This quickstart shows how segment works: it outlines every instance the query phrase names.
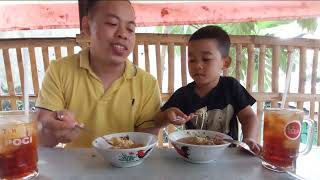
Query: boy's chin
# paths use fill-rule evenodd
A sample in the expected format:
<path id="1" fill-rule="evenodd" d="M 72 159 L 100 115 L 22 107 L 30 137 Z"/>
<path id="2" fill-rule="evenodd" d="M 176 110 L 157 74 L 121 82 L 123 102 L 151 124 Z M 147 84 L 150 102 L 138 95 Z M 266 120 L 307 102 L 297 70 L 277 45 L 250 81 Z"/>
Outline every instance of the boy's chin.
<path id="1" fill-rule="evenodd" d="M 203 81 L 199 81 L 195 80 L 196 85 L 200 87 L 208 85 L 208 83 Z"/>

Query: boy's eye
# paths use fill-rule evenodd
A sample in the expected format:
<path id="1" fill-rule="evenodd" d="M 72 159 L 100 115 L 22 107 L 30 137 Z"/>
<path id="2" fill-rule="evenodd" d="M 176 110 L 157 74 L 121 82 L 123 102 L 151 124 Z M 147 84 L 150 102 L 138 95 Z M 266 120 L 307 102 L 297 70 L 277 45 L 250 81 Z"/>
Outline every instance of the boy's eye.
<path id="1" fill-rule="evenodd" d="M 203 61 L 207 62 L 208 61 L 213 60 L 209 58 L 203 58 Z"/>
<path id="2" fill-rule="evenodd" d="M 191 63 L 195 62 L 195 60 L 194 59 L 190 59 L 189 57 L 188 61 Z"/>

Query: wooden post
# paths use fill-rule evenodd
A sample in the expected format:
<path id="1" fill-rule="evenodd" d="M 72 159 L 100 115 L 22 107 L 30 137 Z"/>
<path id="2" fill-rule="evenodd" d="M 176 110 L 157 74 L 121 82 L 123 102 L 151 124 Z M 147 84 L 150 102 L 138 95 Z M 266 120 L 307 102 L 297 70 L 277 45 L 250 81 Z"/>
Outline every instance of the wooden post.
<path id="1" fill-rule="evenodd" d="M 49 65 L 49 58 L 48 47 L 42 47 L 42 54 L 44 66 L 44 67 L 46 71 Z"/>
<path id="2" fill-rule="evenodd" d="M 74 54 L 74 46 L 67 46 L 67 55 L 69 56 Z"/>
<path id="3" fill-rule="evenodd" d="M 242 52 L 241 54 L 242 50 L 242 44 L 236 44 L 236 78 L 239 82 L 241 78 L 241 64 L 242 58 L 241 56 Z"/>
<path id="4" fill-rule="evenodd" d="M 149 48 L 147 43 L 144 43 L 144 48 L 145 62 L 145 67 L 146 71 L 150 73 L 150 67 L 149 52 Z"/>
<path id="5" fill-rule="evenodd" d="M 252 92 L 253 77 L 254 55 L 255 55 L 254 52 L 254 44 L 249 44 L 248 47 L 248 58 L 247 75 L 246 84 L 246 88 L 248 92 Z"/>
<path id="6" fill-rule="evenodd" d="M 181 57 L 181 72 L 182 86 L 186 86 L 187 84 L 187 67 L 186 52 L 186 45 L 181 45 L 180 51 Z"/>
<path id="7" fill-rule="evenodd" d="M 315 48 L 313 49 L 314 51 L 313 57 L 312 72 L 311 89 L 311 94 L 316 95 L 317 72 L 319 52 L 319 48 Z M 310 101 L 310 118 L 313 119 L 314 119 L 315 111 L 315 100 L 311 100 L 313 101 Z M 318 114 L 319 116 L 319 111 Z M 319 137 L 320 139 L 320 136 Z"/>
<path id="8" fill-rule="evenodd" d="M 300 57 L 299 74 L 299 83 L 298 92 L 300 93 L 304 93 L 305 91 L 306 74 L 306 49 L 305 47 L 301 47 L 300 50 Z M 303 104 L 305 103 L 301 102 L 297 102 L 297 108 L 299 109 L 303 109 Z"/>
<path id="9" fill-rule="evenodd" d="M 29 53 L 31 68 L 32 80 L 34 92 L 34 95 L 37 96 L 39 91 L 39 85 L 37 69 L 36 59 L 35 54 L 34 47 L 29 47 Z M 25 77 L 26 79 L 28 78 L 26 77 Z"/>
<path id="10" fill-rule="evenodd" d="M 274 45 L 276 46 L 273 46 L 272 64 L 272 92 L 274 93 L 278 93 L 279 91 L 279 68 L 280 50 L 280 46 L 278 45 Z M 276 100 L 271 101 L 271 107 L 277 107 L 278 105 L 277 106 L 278 101 Z"/>
<path id="11" fill-rule="evenodd" d="M 162 88 L 163 72 L 162 65 L 162 61 L 160 53 L 160 44 L 158 41 L 156 44 L 156 55 L 157 71 L 157 78 L 159 85 L 160 90 L 161 94 L 163 89 Z"/>
<path id="12" fill-rule="evenodd" d="M 133 63 L 138 66 L 139 66 L 139 61 L 138 56 L 139 58 L 138 49 L 138 44 L 136 43 L 134 47 L 133 54 Z"/>
<path id="13" fill-rule="evenodd" d="M 174 68 L 174 45 L 173 43 L 169 43 L 168 48 L 168 79 L 169 77 L 168 82 L 168 93 L 170 93 L 170 94 L 174 92 L 174 73 L 175 75 Z"/>
<path id="14" fill-rule="evenodd" d="M 61 47 L 60 46 L 56 46 L 55 48 L 54 46 L 55 56 L 56 60 L 61 59 L 62 55 L 61 57 Z"/>
<path id="15" fill-rule="evenodd" d="M 3 49 L 4 67 L 5 65 L 6 76 L 8 88 L 8 92 L 10 97 L 14 97 L 15 95 L 13 79 L 12 75 L 12 71 L 10 59 L 8 49 Z M 10 101 L 11 109 L 12 110 L 16 110 L 16 103 L 15 99 L 10 98 L 9 103 Z"/>
<path id="16" fill-rule="evenodd" d="M 264 87 L 265 69 L 265 61 L 266 51 L 266 47 L 265 45 L 261 45 L 260 47 L 259 60 L 258 80 L 258 92 L 260 93 L 264 93 Z M 264 107 L 263 106 L 263 101 L 257 101 L 257 108 L 258 126 L 258 131 L 257 142 L 261 142 L 262 138 L 262 131 L 263 111 Z"/>
<path id="17" fill-rule="evenodd" d="M 24 82 L 25 80 L 24 77 L 25 79 L 24 74 L 24 67 L 22 57 L 21 48 L 16 48 L 17 60 L 19 70 L 20 84 L 22 94 L 24 97 Z"/>

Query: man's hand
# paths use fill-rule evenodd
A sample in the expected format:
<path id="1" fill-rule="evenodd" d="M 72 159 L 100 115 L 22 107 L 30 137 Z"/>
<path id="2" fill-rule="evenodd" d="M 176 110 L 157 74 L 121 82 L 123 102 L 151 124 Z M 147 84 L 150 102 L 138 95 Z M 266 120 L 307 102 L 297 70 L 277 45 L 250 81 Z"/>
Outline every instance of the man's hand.
<path id="1" fill-rule="evenodd" d="M 39 111 L 38 120 L 41 124 L 42 125 L 42 129 L 40 133 L 40 144 L 42 144 L 45 146 L 54 146 L 59 143 L 66 143 L 70 142 L 75 139 L 80 135 L 80 129 L 76 128 L 77 122 L 73 113 L 69 111 L 65 110 L 56 111 L 52 111 L 41 109 Z"/>

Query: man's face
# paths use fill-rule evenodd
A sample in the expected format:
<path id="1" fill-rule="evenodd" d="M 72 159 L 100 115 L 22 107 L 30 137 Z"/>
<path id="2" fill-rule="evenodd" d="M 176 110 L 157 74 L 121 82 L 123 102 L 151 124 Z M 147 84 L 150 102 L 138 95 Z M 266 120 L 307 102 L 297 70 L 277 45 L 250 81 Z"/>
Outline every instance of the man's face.
<path id="1" fill-rule="evenodd" d="M 205 85 L 213 81 L 218 80 L 221 74 L 224 67 L 224 59 L 221 55 L 220 51 L 219 51 L 217 42 L 215 40 L 211 39 L 202 39 L 200 40 L 196 40 L 189 42 L 188 47 L 188 63 L 189 73 L 190 75 L 196 83 L 198 85 Z"/>
<path id="2" fill-rule="evenodd" d="M 132 51 L 134 47 L 135 39 L 135 16 L 134 11 L 132 7 L 128 1 L 98 1 L 96 5 L 95 12 L 92 13 L 92 17 L 89 17 L 89 34 L 91 42 L 91 52 L 94 58 L 105 59 L 109 61 L 108 63 L 116 64 L 123 63 Z"/>

